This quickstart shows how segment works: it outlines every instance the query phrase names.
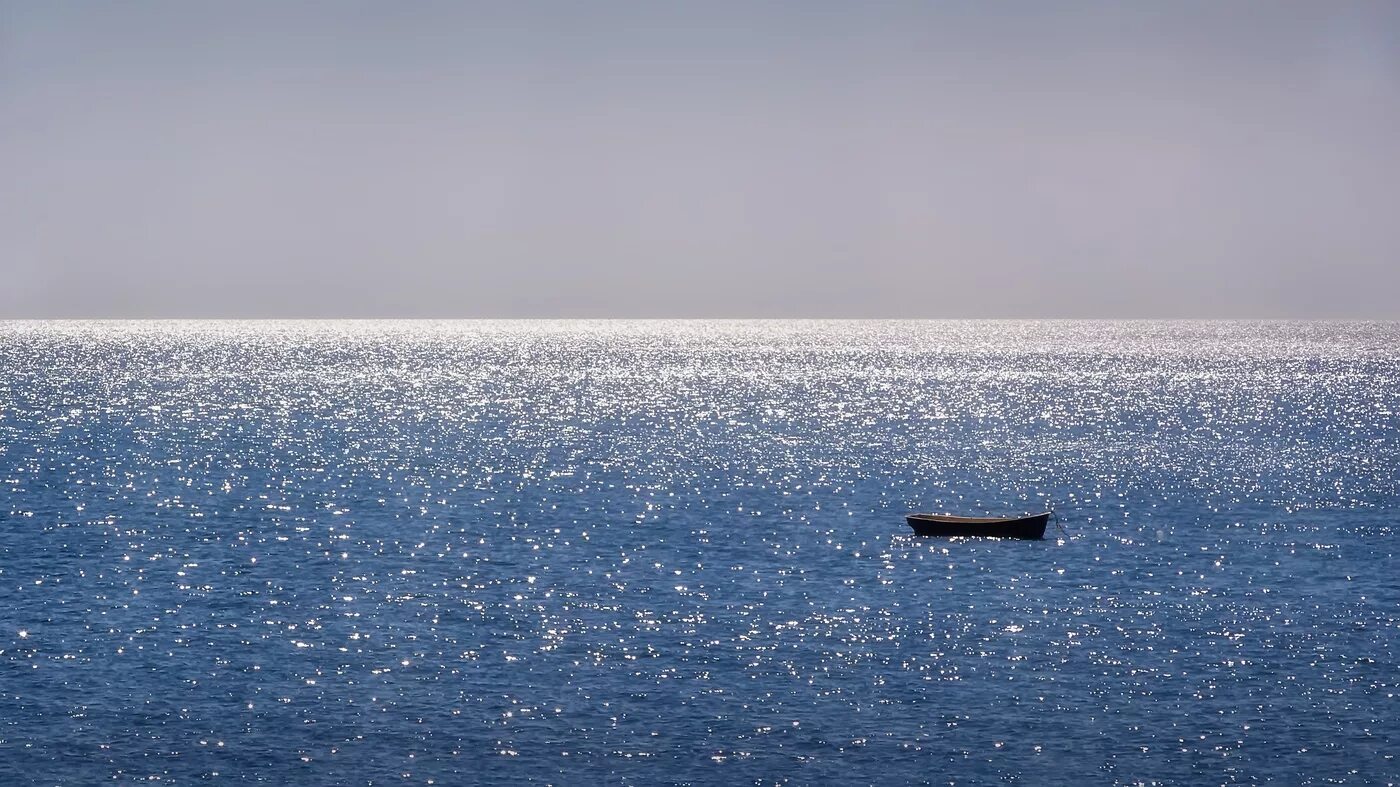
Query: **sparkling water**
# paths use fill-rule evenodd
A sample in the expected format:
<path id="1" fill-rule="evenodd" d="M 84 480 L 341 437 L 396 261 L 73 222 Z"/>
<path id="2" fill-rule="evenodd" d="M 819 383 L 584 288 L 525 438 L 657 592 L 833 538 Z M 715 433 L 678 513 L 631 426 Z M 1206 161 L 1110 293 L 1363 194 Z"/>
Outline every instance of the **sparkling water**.
<path id="1" fill-rule="evenodd" d="M 0 322 L 0 784 L 215 783 L 328 785 L 517 783 L 1384 784 L 1400 781 L 1400 326 L 1394 323 L 1186 322 Z M 903 523 L 907 511 L 992 514 L 1042 511 L 1053 505 L 1063 523 L 1040 542 L 917 538 Z"/>

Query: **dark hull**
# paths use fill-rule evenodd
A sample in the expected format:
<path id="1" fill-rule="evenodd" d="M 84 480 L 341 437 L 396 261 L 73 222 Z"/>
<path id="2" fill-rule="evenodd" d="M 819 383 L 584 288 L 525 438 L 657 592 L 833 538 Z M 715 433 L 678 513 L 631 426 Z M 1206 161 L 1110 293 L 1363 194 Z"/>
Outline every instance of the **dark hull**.
<path id="1" fill-rule="evenodd" d="M 924 536 L 959 537 L 983 537 L 1029 539 L 1042 539 L 1051 513 L 1046 513 L 1016 518 L 974 518 L 924 514 L 911 514 L 906 517 L 907 522 L 917 535 Z"/>

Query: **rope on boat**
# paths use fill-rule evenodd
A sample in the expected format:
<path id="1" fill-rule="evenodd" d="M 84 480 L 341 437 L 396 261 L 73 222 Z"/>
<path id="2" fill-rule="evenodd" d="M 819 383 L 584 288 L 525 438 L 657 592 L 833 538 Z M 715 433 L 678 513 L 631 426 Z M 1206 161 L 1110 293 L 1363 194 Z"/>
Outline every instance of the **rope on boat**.
<path id="1" fill-rule="evenodd" d="M 1070 537 L 1070 535 L 1063 526 L 1053 503 L 1050 507 L 1050 513 L 1058 530 L 1066 537 Z"/>

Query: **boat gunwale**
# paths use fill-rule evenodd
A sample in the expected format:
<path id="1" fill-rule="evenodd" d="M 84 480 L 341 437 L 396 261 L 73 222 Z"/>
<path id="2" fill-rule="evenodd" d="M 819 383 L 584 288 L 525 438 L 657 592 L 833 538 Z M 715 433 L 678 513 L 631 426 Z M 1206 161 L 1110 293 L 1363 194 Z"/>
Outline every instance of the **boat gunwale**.
<path id="1" fill-rule="evenodd" d="M 1019 522 L 1049 517 L 1052 513 L 1047 511 L 1040 513 L 1009 517 L 969 517 L 945 514 L 923 513 L 911 513 L 906 515 L 906 519 L 914 519 L 922 521 L 951 524 L 1002 524 Z"/>

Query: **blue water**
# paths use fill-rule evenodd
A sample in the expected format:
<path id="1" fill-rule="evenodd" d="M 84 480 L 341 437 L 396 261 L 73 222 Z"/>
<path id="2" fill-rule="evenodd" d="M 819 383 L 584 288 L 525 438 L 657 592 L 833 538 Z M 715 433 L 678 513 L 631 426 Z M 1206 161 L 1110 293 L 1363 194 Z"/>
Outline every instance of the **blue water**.
<path id="1" fill-rule="evenodd" d="M 992 322 L 673 322 L 293 323 L 0 323 L 0 784 L 241 783 L 325 785 L 518 783 L 1383 784 L 1400 781 L 1400 324 L 1390 323 Z M 1037 542 L 915 539 L 901 520 L 906 511 L 1021 512 L 1055 503 L 1067 530 Z"/>

